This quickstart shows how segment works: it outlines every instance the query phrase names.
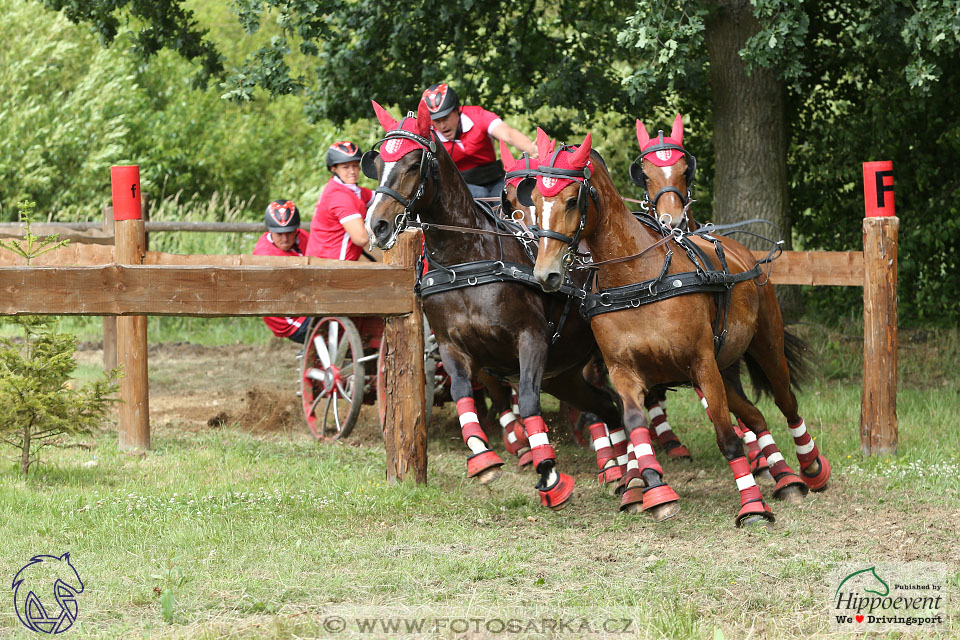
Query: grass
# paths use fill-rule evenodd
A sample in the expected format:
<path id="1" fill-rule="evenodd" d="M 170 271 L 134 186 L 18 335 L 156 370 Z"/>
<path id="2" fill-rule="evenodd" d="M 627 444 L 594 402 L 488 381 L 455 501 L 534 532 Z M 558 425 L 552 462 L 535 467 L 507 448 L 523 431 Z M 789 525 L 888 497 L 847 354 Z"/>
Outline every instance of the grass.
<path id="1" fill-rule="evenodd" d="M 23 480 L 10 465 L 0 469 L 0 511 L 5 517 L 0 545 L 0 575 L 12 576 L 33 554 L 69 552 L 86 586 L 71 637 L 272 638 L 329 637 L 341 617 L 348 627 L 334 637 L 464 637 L 463 624 L 480 625 L 473 637 L 574 637 L 709 638 L 720 628 L 727 638 L 786 638 L 827 636 L 828 573 L 840 563 L 854 561 L 926 560 L 948 563 L 950 630 L 943 637 L 958 636 L 960 548 L 960 431 L 953 426 L 960 404 L 956 386 L 944 387 L 939 381 L 956 380 L 956 331 L 930 335 L 921 342 L 903 341 L 901 373 L 908 372 L 899 392 L 900 455 L 865 459 L 859 453 L 859 372 L 856 329 L 798 328 L 836 363 L 833 374 L 811 381 L 799 397 L 804 417 L 835 469 L 830 488 L 798 505 L 772 504 L 779 520 L 771 530 L 737 530 L 732 526 L 737 494 L 694 394 L 685 390 L 669 395 L 670 422 L 696 458 L 693 464 L 664 460 L 667 477 L 684 501 L 680 517 L 661 524 L 616 512 L 617 500 L 595 486 L 592 454 L 575 449 L 563 430 L 552 431 L 564 470 L 576 476 L 578 486 L 574 504 L 558 514 L 544 510 L 535 498 L 533 475 L 510 468 L 487 490 L 464 477 L 464 454 L 450 406 L 439 410 L 431 431 L 429 484 L 389 486 L 383 480 L 383 449 L 369 433 L 344 444 L 318 444 L 298 433 L 256 437 L 237 429 L 203 430 L 177 423 L 154 427 L 154 451 L 143 457 L 119 452 L 112 429 L 97 435 L 90 450 L 74 448 L 49 452 L 38 474 Z M 772 404 L 764 398 L 759 405 L 792 462 L 788 435 Z M 0 635 L 26 637 L 10 606 L 0 607 Z M 165 589 L 174 597 L 166 617 L 160 599 Z M 151 385 L 152 392 L 181 383 L 173 379 Z M 218 378 L 202 376 L 197 385 L 222 385 Z M 513 619 L 515 632 L 494 633 Z M 544 623 L 565 625 L 552 633 Z"/>

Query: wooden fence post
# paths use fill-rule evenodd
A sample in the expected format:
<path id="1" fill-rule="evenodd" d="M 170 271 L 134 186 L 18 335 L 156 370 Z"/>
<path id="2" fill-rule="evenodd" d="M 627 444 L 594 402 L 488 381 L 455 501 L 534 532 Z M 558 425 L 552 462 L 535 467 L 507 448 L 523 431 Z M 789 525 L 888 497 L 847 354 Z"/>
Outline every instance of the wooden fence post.
<path id="1" fill-rule="evenodd" d="M 105 371 L 109 371 L 118 367 L 117 352 L 117 316 L 103 316 L 103 363 Z M 112 207 L 104 207 L 102 211 L 102 231 L 111 236 L 115 236 L 114 228 L 113 211 Z"/>
<path id="2" fill-rule="evenodd" d="M 412 475 L 419 485 L 427 482 L 427 438 L 424 401 L 423 319 L 420 301 L 411 290 L 410 295 L 415 298 L 413 313 L 403 316 L 386 318 L 384 335 L 385 348 L 383 384 L 378 393 L 386 394 L 384 428 L 386 455 L 386 477 L 389 482 L 402 481 Z M 401 234 L 395 246 L 383 255 L 385 263 L 413 269 L 421 250 L 421 231 L 409 231 Z"/>
<path id="3" fill-rule="evenodd" d="M 121 405 L 118 411 L 119 448 L 146 450 L 150 448 L 150 427 L 149 422 L 147 350 L 147 316 L 122 316 L 117 318 L 118 361 L 122 369 L 120 388 Z M 145 235 L 144 222 L 141 217 L 139 173 L 137 166 L 113 166 L 111 170 L 115 232 L 115 246 L 114 259 L 117 264 L 142 264 L 145 251 Z"/>
<path id="4" fill-rule="evenodd" d="M 899 218 L 890 216 L 865 218 L 863 224 L 864 260 L 864 365 L 860 431 L 862 452 L 866 455 L 887 455 L 896 453 L 898 440 L 898 427 L 896 410 L 898 329 L 897 324 L 897 263 Z"/>

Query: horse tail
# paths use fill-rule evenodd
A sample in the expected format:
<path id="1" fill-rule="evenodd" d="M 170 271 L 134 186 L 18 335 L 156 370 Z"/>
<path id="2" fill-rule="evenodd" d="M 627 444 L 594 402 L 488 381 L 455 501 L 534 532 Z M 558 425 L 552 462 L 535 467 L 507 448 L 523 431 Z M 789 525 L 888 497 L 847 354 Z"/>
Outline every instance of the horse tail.
<path id="1" fill-rule="evenodd" d="M 784 352 L 790 376 L 791 387 L 796 391 L 802 390 L 802 385 L 809 380 L 811 367 L 809 357 L 810 350 L 806 342 L 794 334 L 784 329 Z M 773 386 L 757 361 L 748 353 L 744 353 L 743 358 L 747 366 L 748 373 L 755 393 L 759 396 L 766 395 L 773 396 Z"/>

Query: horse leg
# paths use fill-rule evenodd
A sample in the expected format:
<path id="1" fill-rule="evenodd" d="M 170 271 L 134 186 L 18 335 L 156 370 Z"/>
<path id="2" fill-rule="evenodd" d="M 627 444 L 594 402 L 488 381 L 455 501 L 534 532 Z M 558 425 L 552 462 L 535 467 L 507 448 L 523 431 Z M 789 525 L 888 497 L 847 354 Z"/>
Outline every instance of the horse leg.
<path id="1" fill-rule="evenodd" d="M 594 386 L 579 369 L 572 369 L 543 382 L 543 389 L 552 395 L 563 400 L 581 411 L 587 422 L 597 459 L 598 469 L 598 480 L 599 484 L 616 483 L 622 476 L 627 460 L 627 439 L 621 423 L 621 417 L 613 400 L 604 389 Z"/>
<path id="2" fill-rule="evenodd" d="M 673 517 L 679 512 L 678 496 L 670 486 L 663 481 L 663 471 L 654 454 L 646 414 L 643 407 L 645 384 L 634 372 L 620 366 L 611 366 L 610 371 L 611 382 L 623 401 L 623 423 L 629 434 L 627 472 L 623 479 L 623 488 L 620 510 L 632 513 L 648 511 L 656 522 Z"/>
<path id="3" fill-rule="evenodd" d="M 784 332 L 782 322 L 778 312 L 775 318 L 760 322 L 757 333 L 747 352 L 769 381 L 776 404 L 785 417 L 794 440 L 802 478 L 812 491 L 818 492 L 826 488 L 831 472 L 831 467 L 826 457 L 821 454 L 807 429 L 804 421 L 798 413 L 798 403 L 790 385 L 790 371 L 784 348 Z"/>
<path id="4" fill-rule="evenodd" d="M 711 417 L 716 433 L 718 446 L 730 466 L 740 494 L 740 509 L 735 520 L 736 526 L 772 523 L 776 517 L 765 503 L 751 471 L 740 440 L 729 417 L 729 410 L 724 382 L 713 356 L 713 344 L 707 344 L 702 347 L 700 354 L 709 354 L 700 358 L 692 368 L 692 377 L 695 384 L 702 392 L 712 410 Z"/>
<path id="5" fill-rule="evenodd" d="M 773 480 L 769 472 L 769 464 L 757 441 L 757 436 L 754 430 L 748 428 L 734 404 L 734 394 L 747 403 L 756 416 L 765 424 L 763 417 L 746 398 L 740 379 L 740 368 L 739 361 L 734 365 L 720 372 L 727 390 L 727 397 L 731 412 L 736 418 L 737 423 L 734 429 L 747 447 L 747 455 L 751 470 L 755 477 L 768 477 Z M 707 414 L 708 418 L 712 420 L 707 400 L 699 388 L 694 388 Z"/>
<path id="6" fill-rule="evenodd" d="M 519 465 L 523 466 L 523 458 L 527 459 L 526 465 L 532 460 L 528 439 L 518 418 L 511 404 L 514 396 L 513 388 L 509 385 L 501 382 L 489 375 L 482 372 L 477 378 L 482 381 L 491 400 L 491 412 L 497 416 L 502 430 L 502 436 L 504 447 L 509 454 L 517 456 L 520 460 Z"/>
<path id="7" fill-rule="evenodd" d="M 666 394 L 663 388 L 655 387 L 645 397 L 644 404 L 650 419 L 650 426 L 654 431 L 659 446 L 672 458 L 686 460 L 693 460 L 690 452 L 679 440 L 672 430 L 667 418 L 666 407 Z"/>
<path id="8" fill-rule="evenodd" d="M 520 379 L 518 396 L 520 413 L 528 438 L 531 449 L 533 465 L 540 477 L 536 487 L 543 505 L 558 511 L 568 504 L 574 489 L 574 479 L 569 475 L 556 471 L 556 455 L 547 435 L 548 429 L 541 412 L 540 399 L 541 386 L 547 351 L 547 343 L 542 336 L 524 332 L 519 340 Z"/>
<path id="9" fill-rule="evenodd" d="M 500 477 L 503 462 L 497 454 L 489 448 L 487 437 L 480 424 L 473 395 L 473 389 L 467 357 L 460 353 L 454 354 L 449 347 L 440 344 L 439 348 L 445 371 L 451 376 L 451 394 L 456 404 L 463 440 L 472 453 L 467 459 L 468 476 L 477 478 L 481 484 L 488 484 Z"/>
<path id="10" fill-rule="evenodd" d="M 730 408 L 743 426 L 742 440 L 748 445 L 748 458 L 753 469 L 754 462 L 762 459 L 764 468 L 770 465 L 768 472 L 776 482 L 773 498 L 795 503 L 801 502 L 808 492 L 808 487 L 786 463 L 769 431 L 762 413 L 746 398 L 739 380 L 739 368 L 735 368 L 735 372 L 731 369 L 725 370 L 722 375 Z"/>

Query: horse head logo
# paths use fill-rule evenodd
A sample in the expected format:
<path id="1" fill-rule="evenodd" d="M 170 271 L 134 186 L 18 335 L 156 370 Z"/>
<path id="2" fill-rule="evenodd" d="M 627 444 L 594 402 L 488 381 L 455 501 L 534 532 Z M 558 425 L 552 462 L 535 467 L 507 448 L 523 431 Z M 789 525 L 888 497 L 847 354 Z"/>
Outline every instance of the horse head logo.
<path id="1" fill-rule="evenodd" d="M 877 574 L 875 566 L 849 574 L 842 580 L 835 593 L 835 598 L 839 593 L 844 584 L 850 583 L 849 589 L 861 588 L 864 592 L 874 594 L 883 597 L 887 596 L 890 592 L 888 584 Z"/>
<path id="2" fill-rule="evenodd" d="M 20 569 L 14 578 L 11 587 L 14 591 L 14 599 L 17 616 L 23 625 L 33 631 L 46 634 L 58 634 L 70 628 L 76 620 L 78 613 L 77 595 L 83 592 L 85 586 L 70 561 L 69 551 L 61 556 L 40 555 L 32 557 L 29 563 Z"/>

